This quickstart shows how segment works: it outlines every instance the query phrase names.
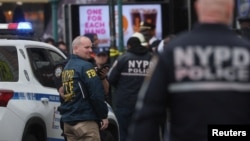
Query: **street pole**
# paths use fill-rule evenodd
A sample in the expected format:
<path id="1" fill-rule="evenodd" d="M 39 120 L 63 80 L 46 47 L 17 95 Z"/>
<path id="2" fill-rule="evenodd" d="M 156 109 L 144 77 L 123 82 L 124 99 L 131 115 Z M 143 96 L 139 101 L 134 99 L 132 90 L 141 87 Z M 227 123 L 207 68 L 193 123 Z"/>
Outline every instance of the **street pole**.
<path id="1" fill-rule="evenodd" d="M 187 3 L 188 17 L 188 30 L 191 30 L 192 24 L 192 12 L 191 9 L 192 11 L 191 7 L 192 8 L 191 4 L 191 0 L 188 0 Z"/>
<path id="2" fill-rule="evenodd" d="M 52 25 L 53 37 L 56 43 L 58 40 L 58 22 L 57 24 L 58 16 L 57 12 L 58 10 L 58 1 L 60 0 L 50 0 L 51 4 L 52 12 Z"/>
<path id="3" fill-rule="evenodd" d="M 115 48 L 116 46 L 116 37 L 115 22 L 115 7 L 114 0 L 109 0 L 109 7 L 110 13 L 109 11 L 110 15 L 110 41 L 111 43 L 110 42 L 110 47 Z"/>
<path id="4" fill-rule="evenodd" d="M 123 25 L 122 10 L 122 0 L 117 0 L 118 8 L 118 19 L 119 33 L 119 45 L 118 49 L 121 53 L 122 52 L 124 51 L 124 47 L 123 32 Z"/>

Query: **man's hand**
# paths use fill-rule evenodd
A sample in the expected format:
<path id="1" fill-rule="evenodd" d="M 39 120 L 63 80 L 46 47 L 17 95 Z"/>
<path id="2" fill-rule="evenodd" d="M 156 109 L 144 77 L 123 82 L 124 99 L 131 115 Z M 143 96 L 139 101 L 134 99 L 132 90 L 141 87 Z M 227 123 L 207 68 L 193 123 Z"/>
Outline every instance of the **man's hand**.
<path id="1" fill-rule="evenodd" d="M 59 93 L 62 98 L 65 99 L 63 86 L 61 86 L 58 90 Z"/>
<path id="2" fill-rule="evenodd" d="M 105 79 L 109 70 L 109 68 L 108 67 L 104 67 L 106 68 L 102 68 L 99 72 L 99 75 L 102 80 Z"/>
<path id="3" fill-rule="evenodd" d="M 109 123 L 108 119 L 102 119 L 100 130 L 103 130 L 107 128 Z"/>

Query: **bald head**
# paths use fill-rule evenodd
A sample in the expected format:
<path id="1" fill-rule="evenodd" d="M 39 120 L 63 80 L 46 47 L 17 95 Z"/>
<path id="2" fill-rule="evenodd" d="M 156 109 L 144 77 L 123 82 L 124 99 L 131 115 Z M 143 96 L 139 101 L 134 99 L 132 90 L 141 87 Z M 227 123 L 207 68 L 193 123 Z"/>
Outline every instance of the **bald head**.
<path id="1" fill-rule="evenodd" d="M 87 42 L 91 42 L 91 41 L 88 37 L 84 36 L 77 36 L 72 42 L 72 46 L 73 50 L 76 46 L 78 46 L 83 43 Z"/>
<path id="2" fill-rule="evenodd" d="M 195 4 L 196 11 L 198 16 L 198 19 L 200 23 L 216 23 L 227 24 L 229 25 L 232 21 L 233 17 L 234 5 L 234 0 L 197 0 Z"/>
<path id="3" fill-rule="evenodd" d="M 72 43 L 73 54 L 74 54 L 84 59 L 89 59 L 91 58 L 92 48 L 92 43 L 90 39 L 88 37 L 84 36 L 79 36 L 75 38 Z"/>

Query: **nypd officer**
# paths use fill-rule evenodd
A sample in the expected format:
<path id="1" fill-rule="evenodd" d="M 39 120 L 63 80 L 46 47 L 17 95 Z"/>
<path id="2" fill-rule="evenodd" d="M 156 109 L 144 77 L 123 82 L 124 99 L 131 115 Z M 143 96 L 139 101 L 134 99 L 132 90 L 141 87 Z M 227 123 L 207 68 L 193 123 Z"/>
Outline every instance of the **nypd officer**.
<path id="1" fill-rule="evenodd" d="M 119 125 L 120 141 L 125 141 L 128 133 L 128 127 L 130 123 L 132 115 L 133 115 L 138 94 L 140 88 L 146 75 L 148 75 L 148 71 L 150 66 L 150 60 L 152 56 L 147 47 L 143 46 L 145 42 L 141 42 L 138 37 L 130 37 L 127 42 L 127 52 L 120 56 L 118 58 L 113 64 L 109 72 L 108 79 L 110 84 L 115 88 L 114 95 L 114 111 L 116 115 Z M 141 34 L 142 38 L 144 36 Z"/>
<path id="2" fill-rule="evenodd" d="M 166 115 L 167 108 L 169 108 L 169 114 L 170 124 L 168 125 L 169 133 L 164 140 L 173 141 L 207 141 L 209 136 L 225 136 L 229 135 L 226 131 L 235 131 L 236 136 L 242 136 L 241 132 L 246 135 L 244 129 L 238 129 L 231 125 L 250 125 L 250 114 L 249 110 L 250 96 L 250 45 L 247 40 L 238 37 L 236 33 L 229 28 L 233 18 L 234 0 L 196 0 L 195 5 L 195 9 L 197 13 L 199 22 L 191 32 L 181 34 L 168 43 L 164 52 L 157 58 L 151 59 L 154 65 L 151 76 L 146 78 L 141 88 L 136 106 L 136 112 L 130 130 L 129 141 L 152 141 L 159 137 L 159 125 L 162 117 Z M 222 125 L 223 129 L 217 126 L 212 125 Z"/>

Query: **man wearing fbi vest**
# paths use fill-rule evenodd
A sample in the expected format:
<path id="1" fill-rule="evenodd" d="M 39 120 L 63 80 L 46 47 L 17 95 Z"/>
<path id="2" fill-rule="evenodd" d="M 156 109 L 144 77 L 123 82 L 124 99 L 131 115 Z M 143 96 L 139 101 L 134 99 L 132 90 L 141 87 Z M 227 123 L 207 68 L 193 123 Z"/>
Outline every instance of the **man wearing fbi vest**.
<path id="1" fill-rule="evenodd" d="M 91 41 L 88 37 L 84 36 L 78 36 L 73 40 L 72 45 L 73 53 L 71 56 L 62 73 L 62 81 L 64 92 L 64 102 L 60 105 L 60 110 L 64 124 L 64 133 L 66 136 L 68 141 L 86 141 L 84 140 L 93 141 L 100 141 L 99 127 L 102 131 L 108 127 L 108 118 L 107 120 L 108 113 L 108 109 L 104 99 L 104 89 L 101 81 L 94 68 L 93 64 L 87 61 L 91 58 L 92 49 L 92 45 Z"/>

